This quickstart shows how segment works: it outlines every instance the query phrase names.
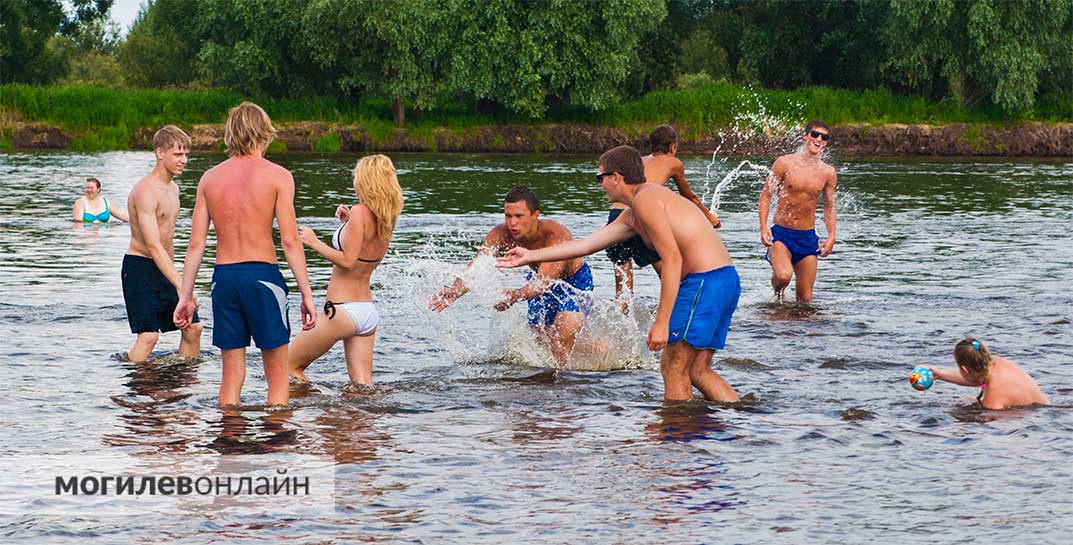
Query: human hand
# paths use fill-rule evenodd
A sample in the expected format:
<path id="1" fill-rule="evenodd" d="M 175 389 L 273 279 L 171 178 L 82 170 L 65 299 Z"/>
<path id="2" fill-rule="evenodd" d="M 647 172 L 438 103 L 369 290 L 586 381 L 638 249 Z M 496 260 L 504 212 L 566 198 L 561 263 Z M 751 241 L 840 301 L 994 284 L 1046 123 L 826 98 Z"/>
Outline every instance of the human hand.
<path id="1" fill-rule="evenodd" d="M 530 257 L 531 251 L 528 249 L 520 247 L 514 247 L 507 252 L 504 256 L 497 258 L 496 268 L 515 268 L 532 262 Z"/>
<path id="2" fill-rule="evenodd" d="M 301 310 L 303 330 L 308 330 L 313 328 L 316 324 L 317 314 L 312 295 L 307 296 L 303 295 L 301 303 Z"/>
<path id="3" fill-rule="evenodd" d="M 445 287 L 429 301 L 428 306 L 429 309 L 435 312 L 441 312 L 456 301 L 459 296 L 457 292 L 452 287 Z"/>
<path id="4" fill-rule="evenodd" d="M 335 215 L 341 222 L 345 222 L 349 220 L 350 211 L 350 207 L 341 203 L 337 208 Z"/>
<path id="5" fill-rule="evenodd" d="M 819 254 L 820 257 L 825 257 L 831 254 L 836 241 L 833 237 L 829 237 L 822 243 L 820 245 L 818 249 L 820 253 Z"/>
<path id="6" fill-rule="evenodd" d="M 773 245 L 773 236 L 769 227 L 765 225 L 766 226 L 761 226 L 761 234 L 760 239 L 763 245 L 769 247 Z"/>
<path id="7" fill-rule="evenodd" d="M 494 305 L 494 309 L 501 312 L 510 308 L 517 300 L 516 292 L 513 290 L 504 290 L 502 294 L 502 298 Z"/>
<path id="8" fill-rule="evenodd" d="M 318 239 L 315 233 L 311 228 L 304 226 L 299 226 L 299 236 L 301 241 L 307 246 L 312 246 Z"/>
<path id="9" fill-rule="evenodd" d="M 669 324 L 658 321 L 652 325 L 647 338 L 647 345 L 650 351 L 656 351 L 664 349 L 667 345 L 669 329 Z"/>
<path id="10" fill-rule="evenodd" d="M 717 214 L 713 212 L 708 212 L 708 218 L 714 229 L 717 229 L 721 227 L 721 221 Z"/>
<path id="11" fill-rule="evenodd" d="M 181 296 L 177 304 L 173 313 L 173 322 L 177 328 L 185 331 L 191 326 L 193 315 L 197 308 L 197 306 L 194 300 L 185 296 Z"/>

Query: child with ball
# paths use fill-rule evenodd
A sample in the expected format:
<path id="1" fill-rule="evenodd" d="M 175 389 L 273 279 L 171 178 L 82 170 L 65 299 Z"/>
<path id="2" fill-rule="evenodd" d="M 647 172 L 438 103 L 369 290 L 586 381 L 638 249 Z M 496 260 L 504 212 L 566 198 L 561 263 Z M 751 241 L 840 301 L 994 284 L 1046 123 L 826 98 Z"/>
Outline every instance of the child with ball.
<path id="1" fill-rule="evenodd" d="M 985 409 L 999 410 L 1011 407 L 1024 406 L 1035 404 L 1049 405 L 1050 401 L 1030 375 L 1010 360 L 991 354 L 983 343 L 973 338 L 966 338 L 955 345 L 954 354 L 958 369 L 942 369 L 930 367 L 935 379 L 970 387 L 981 386 L 981 392 L 977 399 Z"/>

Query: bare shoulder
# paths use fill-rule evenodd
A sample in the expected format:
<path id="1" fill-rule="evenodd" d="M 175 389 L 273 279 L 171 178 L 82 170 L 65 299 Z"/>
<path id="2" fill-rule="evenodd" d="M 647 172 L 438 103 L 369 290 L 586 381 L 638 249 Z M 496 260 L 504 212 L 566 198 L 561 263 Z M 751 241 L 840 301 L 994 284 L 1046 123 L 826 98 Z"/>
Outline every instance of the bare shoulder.
<path id="1" fill-rule="evenodd" d="M 792 165 L 794 154 L 789 154 L 778 157 L 772 165 L 772 170 L 774 174 L 779 175 L 785 173 Z"/>
<path id="2" fill-rule="evenodd" d="M 507 244 L 510 240 L 509 230 L 504 222 L 496 226 L 489 231 L 485 238 L 485 245 L 503 246 Z"/>
<path id="3" fill-rule="evenodd" d="M 540 219 L 540 228 L 543 234 L 542 238 L 544 246 L 550 246 L 558 244 L 564 241 L 573 240 L 572 232 L 566 227 L 557 221 L 549 219 Z"/>

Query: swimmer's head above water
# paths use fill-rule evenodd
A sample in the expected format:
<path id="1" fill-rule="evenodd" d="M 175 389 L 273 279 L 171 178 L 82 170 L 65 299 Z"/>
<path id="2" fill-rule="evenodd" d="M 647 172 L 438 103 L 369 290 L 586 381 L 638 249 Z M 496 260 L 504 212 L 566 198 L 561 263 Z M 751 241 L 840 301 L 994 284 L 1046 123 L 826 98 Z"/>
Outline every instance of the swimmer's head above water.
<path id="1" fill-rule="evenodd" d="M 962 375 L 966 380 L 979 384 L 986 384 L 990 377 L 992 362 L 992 357 L 987 347 L 981 342 L 974 338 L 968 337 L 957 343 L 954 350 L 954 358 Z"/>

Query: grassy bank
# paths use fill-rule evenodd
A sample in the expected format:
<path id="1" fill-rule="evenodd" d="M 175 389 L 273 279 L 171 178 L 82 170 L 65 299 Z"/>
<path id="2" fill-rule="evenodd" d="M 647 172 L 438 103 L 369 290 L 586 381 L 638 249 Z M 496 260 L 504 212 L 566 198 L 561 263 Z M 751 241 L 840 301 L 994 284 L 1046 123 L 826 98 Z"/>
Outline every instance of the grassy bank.
<path id="1" fill-rule="evenodd" d="M 951 123 L 1007 124 L 1025 120 L 1057 122 L 1073 122 L 1073 95 L 1042 99 L 1030 113 L 1016 117 L 994 106 L 963 107 L 949 102 L 931 102 L 918 97 L 897 96 L 886 90 L 856 91 L 809 87 L 788 91 L 745 88 L 722 81 L 693 89 L 655 92 L 596 113 L 578 109 L 551 110 L 544 120 L 535 120 L 511 114 L 478 115 L 467 105 L 449 101 L 419 116 L 408 115 L 407 128 L 419 133 L 438 127 L 460 129 L 479 126 L 512 124 L 573 123 L 621 128 L 634 132 L 666 121 L 686 128 L 693 133 L 764 117 L 792 123 L 819 117 L 833 124 L 863 123 L 876 125 L 894 123 L 941 125 Z M 82 150 L 128 149 L 137 130 L 173 123 L 186 127 L 196 124 L 224 122 L 228 108 L 247 98 L 227 90 L 127 90 L 77 86 L 45 86 L 0 85 L 0 119 L 47 123 L 75 136 L 70 147 Z M 389 100 L 377 99 L 349 102 L 330 97 L 301 99 L 255 99 L 278 122 L 320 121 L 363 126 L 370 134 L 387 139 L 393 133 Z M 0 149 L 11 147 L 10 123 L 0 124 Z M 338 149 L 338 143 L 328 139 L 317 149 Z"/>

